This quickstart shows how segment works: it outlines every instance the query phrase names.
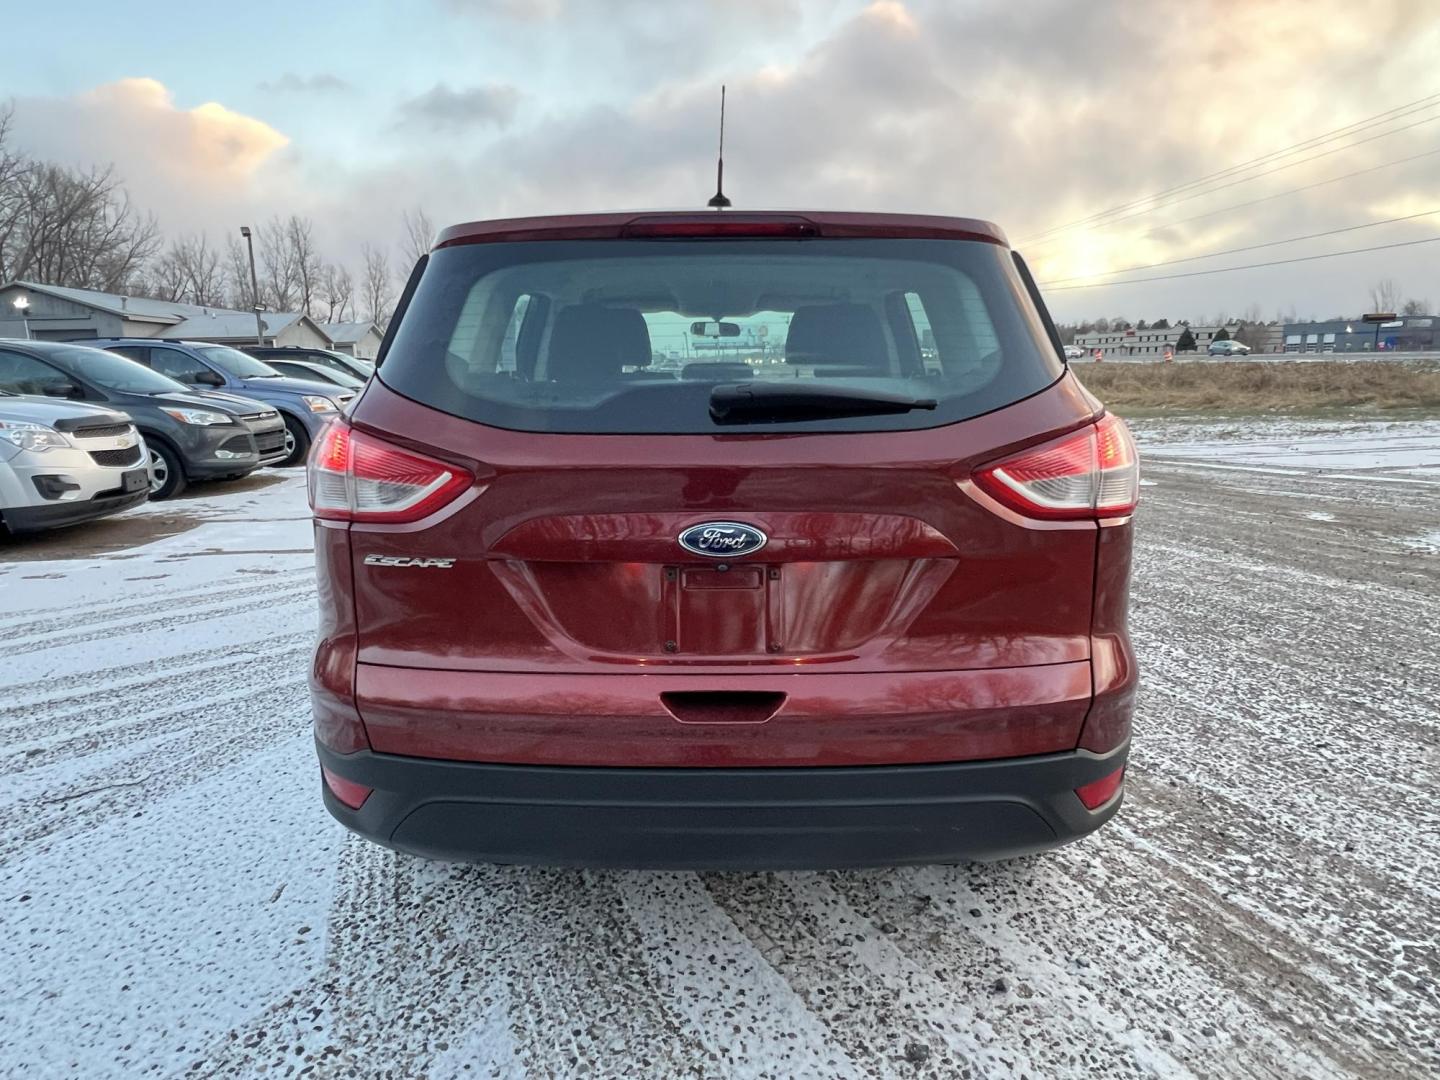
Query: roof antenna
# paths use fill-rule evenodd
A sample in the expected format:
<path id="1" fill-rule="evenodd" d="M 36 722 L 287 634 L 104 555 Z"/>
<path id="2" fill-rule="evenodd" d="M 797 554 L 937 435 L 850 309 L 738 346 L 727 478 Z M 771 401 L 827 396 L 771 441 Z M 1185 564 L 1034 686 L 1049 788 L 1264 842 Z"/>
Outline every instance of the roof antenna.
<path id="1" fill-rule="evenodd" d="M 723 192 L 723 152 L 725 100 L 726 87 L 722 84 L 720 123 L 719 152 L 717 162 L 717 190 L 714 196 L 709 199 L 707 205 L 717 210 L 727 208 L 732 205 L 731 201 Z"/>

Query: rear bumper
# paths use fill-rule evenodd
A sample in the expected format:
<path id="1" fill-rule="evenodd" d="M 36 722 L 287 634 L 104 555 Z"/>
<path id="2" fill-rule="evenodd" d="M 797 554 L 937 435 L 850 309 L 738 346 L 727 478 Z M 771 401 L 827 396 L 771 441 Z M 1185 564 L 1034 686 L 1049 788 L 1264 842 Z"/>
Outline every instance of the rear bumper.
<path id="1" fill-rule="evenodd" d="M 796 768 L 626 768 L 499 765 L 411 758 L 364 751 L 342 756 L 317 743 L 320 762 L 334 774 L 373 789 L 358 811 L 341 804 L 322 781 L 325 803 L 332 815 L 357 834 L 399 850 L 435 859 L 558 866 L 709 869 L 816 869 L 1001 859 L 1057 847 L 1094 831 L 1118 811 L 1124 792 L 1093 812 L 1085 809 L 1074 789 L 1110 774 L 1127 760 L 1128 742 L 1102 755 L 1083 750 L 1020 758 L 951 764 Z"/>

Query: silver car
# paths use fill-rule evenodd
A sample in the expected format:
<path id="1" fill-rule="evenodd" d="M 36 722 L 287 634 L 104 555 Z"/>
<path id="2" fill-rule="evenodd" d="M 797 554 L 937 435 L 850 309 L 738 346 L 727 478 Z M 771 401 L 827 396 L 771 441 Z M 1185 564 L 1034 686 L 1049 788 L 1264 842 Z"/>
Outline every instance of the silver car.
<path id="1" fill-rule="evenodd" d="M 0 520 L 12 535 L 65 526 L 122 511 L 146 501 L 149 481 L 144 441 L 126 414 L 105 408 L 41 397 L 0 394 Z"/>
<path id="2" fill-rule="evenodd" d="M 1223 339 L 1216 341 L 1212 341 L 1206 349 L 1209 356 L 1246 356 L 1252 351 L 1248 345 L 1233 339 Z"/>

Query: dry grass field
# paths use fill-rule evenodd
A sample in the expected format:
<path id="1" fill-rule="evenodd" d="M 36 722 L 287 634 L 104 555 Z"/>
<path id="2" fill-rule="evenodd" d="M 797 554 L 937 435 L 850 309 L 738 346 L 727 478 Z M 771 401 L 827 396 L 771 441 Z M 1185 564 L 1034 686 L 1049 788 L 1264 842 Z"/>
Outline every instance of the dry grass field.
<path id="1" fill-rule="evenodd" d="M 1274 362 L 1199 361 L 1175 363 L 1102 362 L 1077 365 L 1074 370 L 1084 384 L 1107 404 L 1121 411 L 1184 410 L 1227 412 L 1309 411 L 1361 407 L 1383 410 L 1440 410 L 1440 365 L 1386 361 L 1280 363 Z"/>

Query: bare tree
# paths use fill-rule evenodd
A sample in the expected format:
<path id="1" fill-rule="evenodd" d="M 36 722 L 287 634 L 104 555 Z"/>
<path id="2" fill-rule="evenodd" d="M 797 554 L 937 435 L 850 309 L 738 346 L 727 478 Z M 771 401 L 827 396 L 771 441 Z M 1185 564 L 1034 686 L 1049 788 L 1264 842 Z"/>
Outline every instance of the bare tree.
<path id="1" fill-rule="evenodd" d="M 287 312 L 294 309 L 299 291 L 299 270 L 295 258 L 295 252 L 289 240 L 286 223 L 275 217 L 269 223 L 253 229 L 259 271 L 260 303 L 269 311 Z"/>
<path id="2" fill-rule="evenodd" d="M 413 210 L 403 211 L 403 222 L 405 233 L 404 245 L 401 253 L 408 266 L 413 266 L 419 259 L 430 251 L 436 232 L 434 225 L 424 209 L 418 207 Z"/>
<path id="3" fill-rule="evenodd" d="M 1371 311 L 1375 313 L 1386 313 L 1395 311 L 1399 303 L 1401 291 L 1399 284 L 1393 278 L 1385 278 L 1374 282 L 1370 288 Z"/>
<path id="4" fill-rule="evenodd" d="M 15 246 L 15 237 L 27 202 L 23 197 L 24 180 L 33 167 L 31 160 L 9 148 L 9 136 L 13 113 L 13 105 L 0 106 L 0 282 L 16 276 L 8 264 L 8 256 Z"/>
<path id="5" fill-rule="evenodd" d="M 330 263 L 324 269 L 318 298 L 325 306 L 324 322 L 346 321 L 347 312 L 351 309 L 354 291 L 354 280 L 348 268 Z"/>
<path id="6" fill-rule="evenodd" d="M 225 276 L 221 266 L 220 252 L 210 246 L 206 234 L 200 233 L 182 239 L 173 245 L 168 255 L 176 262 L 185 282 L 184 299 L 191 303 L 206 306 L 218 306 L 224 303 Z"/>
<path id="7" fill-rule="evenodd" d="M 224 260 L 224 291 L 228 306 L 237 310 L 249 311 L 254 308 L 256 302 L 250 274 L 248 252 L 245 245 L 233 235 L 227 233 Z"/>
<path id="8" fill-rule="evenodd" d="M 186 298 L 187 279 L 177 252 L 177 245 L 172 244 L 171 248 L 152 260 L 145 270 L 137 287 L 137 291 L 156 299 L 171 301 L 182 301 Z"/>
<path id="9" fill-rule="evenodd" d="M 1400 309 L 1399 313 L 1408 316 L 1424 315 L 1429 313 L 1430 305 L 1428 299 L 1411 298 L 1406 300 Z"/>
<path id="10" fill-rule="evenodd" d="M 306 315 L 313 316 L 321 285 L 324 268 L 313 239 L 313 227 L 310 221 L 297 215 L 291 215 L 285 225 L 285 237 L 290 249 L 290 257 L 295 269 L 298 308 Z"/>
<path id="11" fill-rule="evenodd" d="M 388 258 L 383 251 L 371 247 L 367 244 L 362 244 L 362 254 L 364 261 L 364 275 L 361 284 L 361 301 L 364 306 L 365 317 L 383 327 L 388 325 L 392 295 L 392 276 Z"/>
<path id="12" fill-rule="evenodd" d="M 7 221 L 0 247 L 0 279 L 33 278 L 52 284 L 116 291 L 128 288 L 160 245 L 158 226 L 153 216 L 139 213 L 111 169 L 95 169 L 85 172 L 14 156 L 3 167 L 12 175 L 0 196 L 0 217 Z"/>

